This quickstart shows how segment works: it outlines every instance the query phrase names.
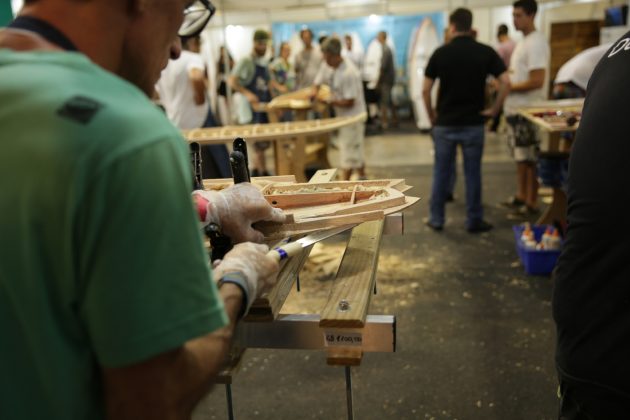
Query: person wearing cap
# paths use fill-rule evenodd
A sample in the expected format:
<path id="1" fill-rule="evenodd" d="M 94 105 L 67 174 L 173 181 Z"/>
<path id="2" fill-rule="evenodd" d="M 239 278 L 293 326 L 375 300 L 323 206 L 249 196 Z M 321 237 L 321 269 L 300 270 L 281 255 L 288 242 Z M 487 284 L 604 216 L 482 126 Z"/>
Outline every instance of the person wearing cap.
<path id="1" fill-rule="evenodd" d="M 263 124 L 269 122 L 268 115 L 262 107 L 272 99 L 270 89 L 278 89 L 278 85 L 271 79 L 269 69 L 269 61 L 266 55 L 270 38 L 269 33 L 261 28 L 254 31 L 252 53 L 238 61 L 230 77 L 229 82 L 232 89 L 245 97 L 251 109 L 252 116 L 251 121 L 239 121 L 243 123 Z M 264 152 L 270 146 L 269 142 L 256 142 L 255 147 L 255 153 L 253 176 L 268 176 Z"/>
<path id="2" fill-rule="evenodd" d="M 273 284 L 279 267 L 260 243 L 263 235 L 250 227 L 253 222 L 263 219 L 282 221 L 284 216 L 269 206 L 255 187 L 247 183 L 218 192 L 195 192 L 196 209 L 191 198 L 193 180 L 188 148 L 179 131 L 150 100 L 156 81 L 169 58 L 178 58 L 181 48 L 179 36 L 192 36 L 202 30 L 215 10 L 208 0 L 202 0 L 190 7 L 189 0 L 27 0 L 19 16 L 0 32 L 0 190 L 0 248 L 0 329 L 3 343 L 0 364 L 0 416 L 3 420 L 26 419 L 187 419 L 223 364 L 237 320 L 246 313 L 256 294 Z M 211 270 L 200 232 L 200 221 L 217 225 L 237 245 Z"/>
<path id="3" fill-rule="evenodd" d="M 330 37 L 322 44 L 322 50 L 325 62 L 333 69 L 330 82 L 331 98 L 329 104 L 334 108 L 336 117 L 351 117 L 359 115 L 365 112 L 365 103 L 360 75 L 358 70 L 350 60 L 344 59 L 341 55 L 341 41 L 335 37 Z M 364 153 L 364 139 L 365 123 L 360 121 L 354 124 L 340 128 L 335 139 L 340 152 L 340 166 L 342 170 L 342 179 L 349 180 L 353 172 L 357 173 L 359 179 L 366 179 Z"/>

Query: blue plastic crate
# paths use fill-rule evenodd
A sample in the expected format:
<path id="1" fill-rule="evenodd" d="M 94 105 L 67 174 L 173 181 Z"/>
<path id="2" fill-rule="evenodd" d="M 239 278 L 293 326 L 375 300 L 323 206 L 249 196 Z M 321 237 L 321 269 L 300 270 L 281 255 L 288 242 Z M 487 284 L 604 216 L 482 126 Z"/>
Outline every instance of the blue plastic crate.
<path id="1" fill-rule="evenodd" d="M 527 274 L 532 275 L 549 275 L 553 270 L 561 251 L 559 250 L 534 250 L 526 248 L 520 239 L 525 226 L 518 225 L 514 225 L 513 228 L 516 244 L 516 249 L 520 259 L 524 266 Z M 532 225 L 531 228 L 534 234 L 536 240 L 538 243 L 549 225 Z"/>

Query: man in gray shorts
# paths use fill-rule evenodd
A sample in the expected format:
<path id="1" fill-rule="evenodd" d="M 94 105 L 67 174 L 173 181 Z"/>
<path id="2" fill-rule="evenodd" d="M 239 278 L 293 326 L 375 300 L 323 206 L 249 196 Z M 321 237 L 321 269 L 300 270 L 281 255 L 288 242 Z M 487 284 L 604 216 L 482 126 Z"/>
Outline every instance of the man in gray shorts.
<path id="1" fill-rule="evenodd" d="M 516 210 L 519 215 L 533 215 L 539 212 L 537 204 L 538 185 L 536 167 L 538 140 L 536 128 L 524 120 L 518 113 L 519 108 L 530 106 L 534 103 L 547 98 L 544 90 L 550 53 L 549 46 L 544 35 L 536 30 L 534 20 L 537 10 L 537 4 L 535 0 L 518 0 L 513 3 L 513 19 L 515 28 L 523 33 L 523 39 L 518 42 L 511 57 L 510 66 L 510 74 L 511 90 L 505 102 L 505 111 L 510 131 L 509 135 L 510 143 L 517 166 L 517 190 L 515 196 L 511 197 L 503 204 Z"/>

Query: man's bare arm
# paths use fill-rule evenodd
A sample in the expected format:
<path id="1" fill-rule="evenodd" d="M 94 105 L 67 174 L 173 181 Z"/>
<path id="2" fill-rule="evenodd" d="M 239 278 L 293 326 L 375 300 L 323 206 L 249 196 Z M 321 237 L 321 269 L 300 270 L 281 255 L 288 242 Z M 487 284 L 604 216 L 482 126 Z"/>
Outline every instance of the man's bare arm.
<path id="1" fill-rule="evenodd" d="M 530 71 L 528 79 L 524 82 L 512 84 L 511 89 L 512 92 L 525 92 L 533 90 L 542 88 L 544 84 L 546 71 L 545 69 L 536 69 Z"/>
<path id="2" fill-rule="evenodd" d="M 204 73 L 201 69 L 194 68 L 189 71 L 189 79 L 193 87 L 194 97 L 194 101 L 196 105 L 201 105 L 205 103 L 206 99 L 206 82 L 205 78 Z"/>
<path id="3" fill-rule="evenodd" d="M 124 420 L 129 419 L 180 420 L 188 420 L 194 407 L 210 388 L 213 380 L 224 364 L 243 299 L 241 289 L 234 284 L 226 283 L 219 290 L 230 321 L 229 325 L 210 334 L 189 341 L 177 349 L 161 354 L 141 363 L 124 367 L 103 369 L 103 380 L 108 419 Z"/>
<path id="4" fill-rule="evenodd" d="M 422 93 L 423 101 L 429 117 L 432 126 L 434 125 L 436 118 L 436 113 L 434 108 L 432 104 L 431 93 L 434 83 L 434 79 L 428 78 L 430 77 L 425 77 L 423 83 Z"/>

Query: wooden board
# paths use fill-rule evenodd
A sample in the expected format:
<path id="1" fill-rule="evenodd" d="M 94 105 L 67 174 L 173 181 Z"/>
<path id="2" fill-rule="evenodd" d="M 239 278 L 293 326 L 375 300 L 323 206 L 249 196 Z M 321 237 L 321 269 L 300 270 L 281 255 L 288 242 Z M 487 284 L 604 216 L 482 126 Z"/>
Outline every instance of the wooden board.
<path id="1" fill-rule="evenodd" d="M 379 220 L 362 224 L 354 229 L 350 238 L 335 280 L 329 301 L 323 311 L 319 325 L 323 328 L 362 328 L 365 324 L 370 299 L 373 292 L 381 238 L 384 224 L 383 220 Z M 343 302 L 347 302 L 348 308 L 343 311 Z"/>

